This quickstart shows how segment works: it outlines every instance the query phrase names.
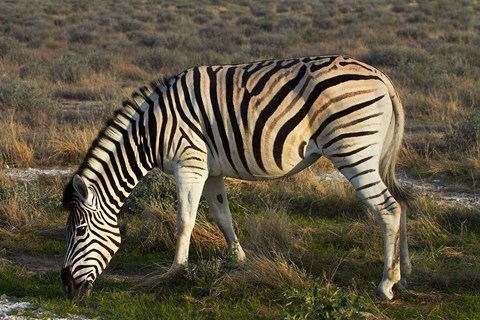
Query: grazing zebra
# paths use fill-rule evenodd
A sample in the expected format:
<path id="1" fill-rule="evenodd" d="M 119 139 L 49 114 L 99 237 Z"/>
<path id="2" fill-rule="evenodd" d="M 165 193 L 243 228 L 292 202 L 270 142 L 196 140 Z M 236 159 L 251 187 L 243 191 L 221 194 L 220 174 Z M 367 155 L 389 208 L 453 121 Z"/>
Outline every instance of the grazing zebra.
<path id="1" fill-rule="evenodd" d="M 235 252 L 239 261 L 245 260 L 245 255 L 234 231 L 224 184 L 224 176 L 248 180 L 274 179 L 294 174 L 309 166 L 322 156 L 326 156 L 349 181 L 380 222 L 384 236 L 384 262 L 383 277 L 376 292 L 380 299 L 392 299 L 392 286 L 411 272 L 406 236 L 405 203 L 408 195 L 397 183 L 394 172 L 396 159 L 403 135 L 404 115 L 399 98 L 387 76 L 369 65 L 346 56 L 321 56 L 284 60 L 275 60 L 235 65 L 202 66 L 188 69 L 162 83 L 158 82 L 139 89 L 110 120 L 89 149 L 85 159 L 65 190 L 63 202 L 70 212 L 66 227 L 68 243 L 61 275 L 64 288 L 70 297 L 82 295 L 90 290 L 95 279 L 105 268 L 119 247 L 121 241 L 117 218 L 117 214 L 139 180 L 155 167 L 175 176 L 178 201 L 177 216 L 178 235 L 173 268 L 187 263 L 190 239 L 200 198 L 204 195 L 216 222 L 225 237 L 229 249 Z"/>

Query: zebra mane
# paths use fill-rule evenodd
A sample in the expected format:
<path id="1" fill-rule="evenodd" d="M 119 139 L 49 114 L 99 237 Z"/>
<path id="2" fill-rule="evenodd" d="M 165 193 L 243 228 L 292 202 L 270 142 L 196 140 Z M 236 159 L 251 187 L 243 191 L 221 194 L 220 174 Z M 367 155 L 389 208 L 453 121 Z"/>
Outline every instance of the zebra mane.
<path id="1" fill-rule="evenodd" d="M 151 82 L 149 86 L 142 86 L 133 92 L 130 99 L 127 99 L 122 102 L 122 107 L 116 110 L 111 118 L 106 122 L 104 126 L 99 132 L 96 138 L 92 143 L 87 152 L 82 163 L 69 181 L 64 190 L 62 202 L 64 208 L 69 210 L 75 190 L 73 186 L 73 178 L 76 174 L 81 175 L 85 169 L 89 166 L 90 161 L 95 155 L 99 148 L 106 148 L 102 145 L 110 138 L 118 138 L 128 127 L 135 116 L 140 110 L 144 104 L 152 101 L 150 97 L 152 93 L 156 92 L 158 94 L 165 91 L 173 77 L 156 80 Z"/>

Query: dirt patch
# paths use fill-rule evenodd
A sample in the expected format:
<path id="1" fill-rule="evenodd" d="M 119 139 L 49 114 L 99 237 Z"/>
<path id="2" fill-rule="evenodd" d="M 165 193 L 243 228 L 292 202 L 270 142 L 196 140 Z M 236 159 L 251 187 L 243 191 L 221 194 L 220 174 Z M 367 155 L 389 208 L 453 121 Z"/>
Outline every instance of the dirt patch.
<path id="1" fill-rule="evenodd" d="M 84 320 L 89 319 L 83 316 L 59 317 L 45 310 L 41 309 L 34 305 L 29 302 L 22 301 L 18 301 L 17 299 L 9 297 L 4 294 L 0 296 L 0 319 L 9 320 L 45 319 L 58 320 Z"/>
<path id="2" fill-rule="evenodd" d="M 398 177 L 400 183 L 412 189 L 416 195 L 429 197 L 439 199 L 438 205 L 460 206 L 464 206 L 476 208 L 480 208 L 480 196 L 472 190 L 471 192 L 460 192 L 461 188 L 451 183 L 437 179 L 431 180 L 432 181 L 410 178 L 405 175 L 400 174 Z M 346 178 L 338 171 L 330 171 L 317 176 L 321 182 L 329 183 L 339 181 L 347 182 Z"/>
<path id="3" fill-rule="evenodd" d="M 75 170 L 74 168 L 29 168 L 25 169 L 11 168 L 6 168 L 1 171 L 5 176 L 14 181 L 19 182 L 30 182 L 35 181 L 42 177 L 50 177 L 67 176 L 72 175 Z"/>

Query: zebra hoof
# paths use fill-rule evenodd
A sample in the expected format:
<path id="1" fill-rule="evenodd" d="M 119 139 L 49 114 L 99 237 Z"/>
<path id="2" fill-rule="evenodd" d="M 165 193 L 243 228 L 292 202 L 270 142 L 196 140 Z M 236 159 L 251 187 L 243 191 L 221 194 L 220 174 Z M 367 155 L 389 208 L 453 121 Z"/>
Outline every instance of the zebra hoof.
<path id="1" fill-rule="evenodd" d="M 379 288 L 376 289 L 375 295 L 376 299 L 383 301 L 388 301 L 392 300 L 394 296 L 392 290 L 384 291 Z"/>
<path id="2" fill-rule="evenodd" d="M 399 290 L 403 290 L 403 291 L 408 289 L 408 285 L 406 279 L 402 278 L 396 285 L 396 286 Z"/>

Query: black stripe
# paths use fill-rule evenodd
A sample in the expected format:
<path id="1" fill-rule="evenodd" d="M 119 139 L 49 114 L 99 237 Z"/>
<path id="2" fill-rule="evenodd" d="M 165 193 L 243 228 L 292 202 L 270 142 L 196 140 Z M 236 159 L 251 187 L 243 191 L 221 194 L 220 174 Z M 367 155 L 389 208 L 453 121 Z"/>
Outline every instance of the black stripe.
<path id="1" fill-rule="evenodd" d="M 141 91 L 144 97 L 145 101 L 149 106 L 148 109 L 143 112 L 139 113 L 140 114 L 139 125 L 139 129 L 140 135 L 142 139 L 142 148 L 145 154 L 146 165 L 143 166 L 148 170 L 151 170 L 155 163 L 155 156 L 153 151 L 154 147 L 154 144 L 152 144 L 152 139 L 148 136 L 151 134 L 150 127 L 151 122 L 149 118 L 151 114 L 154 114 L 150 110 L 154 109 L 154 102 L 148 94 L 144 91 L 147 88 L 140 88 Z M 148 116 L 147 121 L 148 129 L 145 125 L 145 116 L 148 111 Z"/>
<path id="2" fill-rule="evenodd" d="M 135 157 L 135 152 L 130 143 L 127 143 L 129 139 L 129 135 L 127 129 L 123 128 L 118 124 L 114 122 L 109 126 L 113 129 L 115 129 L 118 133 L 122 135 L 123 145 L 124 146 L 130 168 L 134 173 L 136 177 L 140 177 L 143 175 L 138 165 L 137 160 Z"/>
<path id="3" fill-rule="evenodd" d="M 194 146 L 190 145 L 186 147 L 185 147 L 180 154 L 179 157 L 183 156 L 184 153 L 189 149 L 193 149 L 199 152 L 206 154 L 205 152 Z"/>
<path id="4" fill-rule="evenodd" d="M 203 123 L 204 123 L 207 134 L 215 150 L 216 154 L 218 154 L 218 149 L 216 145 L 213 133 L 210 122 L 206 113 L 204 104 L 202 99 L 201 90 L 201 74 L 198 68 L 193 68 L 193 85 L 196 101 L 197 104 L 203 119 Z"/>
<path id="5" fill-rule="evenodd" d="M 255 158 L 258 165 L 262 171 L 266 172 L 261 156 L 262 138 L 262 134 L 268 120 L 274 113 L 289 93 L 294 90 L 301 81 L 305 75 L 307 69 L 304 64 L 299 70 L 295 78 L 294 78 L 289 81 L 278 91 L 276 93 L 268 103 L 265 108 L 261 111 L 257 119 L 253 133 L 252 139 L 252 143 L 253 153 Z"/>
<path id="6" fill-rule="evenodd" d="M 326 119 L 322 123 L 312 136 L 311 139 L 317 140 L 316 139 L 328 125 L 337 120 L 343 117 L 350 115 L 350 114 L 360 110 L 369 106 L 382 99 L 385 95 L 383 95 L 373 99 L 350 107 L 336 113 L 332 114 Z"/>
<path id="7" fill-rule="evenodd" d="M 104 178 L 105 177 L 98 172 L 98 171 L 88 164 L 86 167 L 89 170 L 95 175 L 97 179 L 96 180 L 92 180 L 89 178 L 85 177 L 88 181 L 97 187 L 99 189 L 104 191 L 102 192 L 97 192 L 97 196 L 103 200 L 100 202 L 108 206 L 107 203 L 107 199 L 109 204 L 114 206 L 117 210 L 120 210 L 121 205 L 116 201 L 112 198 L 108 188 L 108 184 Z M 124 199 L 125 197 L 123 196 L 119 199 Z M 115 188 L 113 188 L 114 190 L 114 194 L 115 192 Z"/>
<path id="8" fill-rule="evenodd" d="M 108 181 L 108 185 L 113 189 L 113 193 L 120 199 L 120 203 L 124 201 L 126 197 L 123 192 L 120 191 L 117 185 L 117 181 L 120 182 L 117 178 L 116 174 L 111 172 L 109 167 L 107 163 L 102 159 L 98 157 L 94 154 L 92 154 L 90 159 L 95 159 L 101 166 L 103 169 L 103 173 L 102 175 L 99 171 L 98 173 L 99 179 L 101 175 L 102 181 L 105 176 Z M 113 162 L 112 164 L 113 168 L 115 166 L 115 162 Z M 110 200 L 113 201 L 112 197 Z M 107 191 L 109 190 L 104 190 Z"/>
<path id="9" fill-rule="evenodd" d="M 225 81 L 226 91 L 226 101 L 228 113 L 231 125 L 235 140 L 236 146 L 237 151 L 243 166 L 247 172 L 251 175 L 251 172 L 248 166 L 245 154 L 244 144 L 235 111 L 235 107 L 233 102 L 234 80 L 234 76 L 236 71 L 236 67 L 232 67 L 227 70 L 226 75 Z"/>
<path id="10" fill-rule="evenodd" d="M 150 149 L 152 162 L 152 166 L 158 166 L 157 159 L 158 154 L 157 156 L 156 148 L 158 145 L 159 141 L 156 140 L 157 135 L 158 131 L 157 124 L 157 120 L 155 114 L 155 106 L 151 105 L 148 111 L 148 128 Z"/>
<path id="11" fill-rule="evenodd" d="M 394 206 L 397 202 L 395 201 L 391 203 L 383 209 L 390 211 L 396 209 L 396 207 L 391 208 L 393 207 L 391 206 Z"/>
<path id="12" fill-rule="evenodd" d="M 217 72 L 219 71 L 214 71 L 212 67 L 207 67 L 207 73 L 209 77 L 210 81 L 210 99 L 212 104 L 212 108 L 216 122 L 216 123 L 226 157 L 234 171 L 238 174 L 238 172 L 232 158 L 230 146 L 229 139 L 227 135 L 222 114 L 218 100 L 217 83 Z"/>
<path id="13" fill-rule="evenodd" d="M 393 196 L 390 196 L 386 198 L 385 201 L 384 201 L 381 203 L 377 204 L 377 206 L 382 206 L 386 204 L 389 200 L 393 198 Z"/>
<path id="14" fill-rule="evenodd" d="M 168 119 L 172 124 L 170 129 L 168 143 L 166 149 L 166 153 L 168 154 L 172 147 L 175 136 L 175 133 L 177 129 L 177 119 L 172 97 L 171 97 L 173 89 L 171 89 L 175 86 L 170 86 L 171 90 L 167 91 L 167 96 L 168 106 L 170 110 L 170 118 Z"/>
<path id="15" fill-rule="evenodd" d="M 275 137 L 273 151 L 274 159 L 278 167 L 282 170 L 282 158 L 283 148 L 286 140 L 288 136 L 303 119 L 305 115 L 300 111 L 293 117 L 286 122 L 279 131 Z M 311 80 L 311 77 L 303 77 L 306 78 L 305 82 L 300 89 L 297 94 L 294 101 L 296 103 L 300 97 L 302 97 Z"/>
<path id="16" fill-rule="evenodd" d="M 190 91 L 188 85 L 187 87 L 186 78 L 186 74 L 182 77 L 181 78 L 181 83 L 184 99 L 185 97 L 185 102 L 194 120 L 198 123 L 199 121 L 199 119 L 194 109 L 194 107 L 190 97 Z"/>
<path id="17" fill-rule="evenodd" d="M 81 266 L 77 266 L 72 272 L 72 275 L 79 271 L 80 271 L 83 269 L 88 269 L 93 268 L 95 269 L 94 273 L 98 274 L 96 275 L 100 274 L 100 271 L 99 271 L 97 266 L 95 265 L 79 265 Z M 91 273 L 91 271 L 89 271 L 81 274 L 77 277 L 74 279 L 78 279 L 82 277 Z"/>
<path id="18" fill-rule="evenodd" d="M 207 144 L 206 138 L 198 127 L 193 123 L 192 122 L 185 113 L 183 109 L 183 106 L 180 104 L 179 93 L 177 89 L 177 86 L 172 86 L 173 91 L 174 93 L 174 97 L 176 105 L 176 109 L 178 112 L 182 121 L 188 126 L 188 128 L 192 130 L 196 135 L 200 137 L 210 149 L 212 151 L 213 151 L 208 143 Z M 192 106 L 188 107 L 192 109 Z"/>
<path id="19" fill-rule="evenodd" d="M 123 152 L 121 152 L 121 146 L 119 141 L 112 138 L 113 137 L 105 136 L 103 139 L 110 141 L 115 147 L 115 148 L 112 152 L 116 151 L 116 155 L 117 159 L 115 161 L 120 167 L 121 170 L 124 177 L 127 181 L 128 184 L 133 185 L 135 184 L 134 179 L 130 174 L 127 167 L 126 163 L 126 159 L 124 157 Z M 103 150 L 107 150 L 107 148 L 103 146 L 99 142 L 98 147 Z M 115 157 L 115 154 L 111 156 Z M 130 188 L 128 189 L 132 189 L 134 188 Z"/>
<path id="20" fill-rule="evenodd" d="M 89 241 L 85 243 L 84 247 L 79 247 L 78 250 L 74 251 L 73 259 L 71 259 L 72 263 L 71 262 L 72 265 L 78 263 L 78 261 L 83 259 L 84 257 L 88 256 L 89 253 L 92 249 L 89 250 L 85 253 L 81 255 L 77 255 L 78 252 L 81 252 L 87 248 L 91 248 L 92 244 L 97 244 L 104 249 L 109 252 L 110 256 L 114 256 L 114 251 L 103 243 L 95 239 L 89 239 Z M 77 244 L 81 241 L 77 241 L 77 243 L 75 244 Z"/>
<path id="21" fill-rule="evenodd" d="M 364 158 L 358 161 L 357 162 L 342 166 L 338 167 L 338 170 L 341 171 L 342 169 L 351 168 L 352 168 L 369 160 L 373 158 L 373 156 L 369 156 L 369 157 Z"/>
<path id="22" fill-rule="evenodd" d="M 344 139 L 355 137 L 365 136 L 375 134 L 379 132 L 375 130 L 376 131 L 364 131 L 348 133 L 342 134 L 334 138 L 322 146 L 323 149 L 326 149 L 335 143 Z"/>
<path id="23" fill-rule="evenodd" d="M 355 189 L 357 191 L 363 190 L 374 186 L 380 183 L 382 181 L 375 181 L 377 182 L 370 183 L 363 186 Z"/>
<path id="24" fill-rule="evenodd" d="M 179 128 L 181 129 L 179 129 L 181 133 L 183 138 L 189 143 L 189 146 L 185 148 L 182 152 L 182 153 L 189 147 L 194 149 L 200 152 L 205 154 L 206 152 L 201 149 L 195 145 L 191 139 L 189 137 L 182 127 Z"/>
<path id="25" fill-rule="evenodd" d="M 128 183 L 122 178 L 122 175 L 119 170 L 122 169 L 123 175 L 128 181 L 128 178 L 132 179 L 127 173 L 126 175 L 124 170 L 123 172 L 122 162 L 123 158 L 122 154 L 118 152 L 118 149 L 112 150 L 110 150 L 105 147 L 101 144 L 100 145 L 99 143 L 98 148 L 102 150 L 109 155 L 109 160 L 112 165 L 114 171 L 114 175 L 116 176 L 121 188 L 123 188 L 127 193 L 131 193 L 134 187 L 130 187 Z M 114 151 L 117 150 L 117 158 L 115 158 Z M 131 183 L 133 186 L 133 179 Z"/>
<path id="26" fill-rule="evenodd" d="M 281 65 L 282 61 L 276 61 L 275 66 L 266 72 L 258 81 L 251 91 L 245 90 L 245 91 L 240 107 L 241 115 L 244 128 L 246 131 L 248 128 L 248 109 L 251 97 L 258 95 L 262 93 L 268 81 L 271 80 L 274 75 L 280 70 L 288 68 L 295 64 L 295 63 L 284 66 Z M 249 76 L 255 73 L 254 72 L 250 72 Z M 269 65 L 273 63 L 273 61 L 267 64 Z"/>
<path id="27" fill-rule="evenodd" d="M 346 128 L 357 124 L 376 117 L 383 115 L 383 112 L 378 112 L 380 113 L 375 113 L 375 114 L 360 118 L 344 124 L 340 125 L 337 126 L 327 133 L 325 136 L 328 136 L 335 132 L 336 130 Z"/>
<path id="28" fill-rule="evenodd" d="M 368 144 L 368 145 L 358 148 L 349 152 L 342 153 L 338 153 L 330 155 L 329 156 L 330 158 L 339 157 L 347 157 L 353 155 L 366 149 L 375 144 Z"/>
<path id="29" fill-rule="evenodd" d="M 147 130 L 145 126 L 145 121 L 144 112 L 138 112 L 139 116 L 138 123 L 137 127 L 138 129 L 138 133 L 140 137 L 140 144 L 137 145 L 138 153 L 138 157 L 140 162 L 145 169 L 150 170 L 152 169 L 152 159 L 150 159 L 150 156 L 147 151 L 149 148 L 147 138 L 147 133 L 146 135 Z M 144 100 L 150 103 L 149 108 L 153 107 L 153 101 L 149 100 Z M 134 128 L 132 128 L 132 132 L 137 130 Z M 135 123 L 131 124 L 134 125 Z"/>
<path id="30" fill-rule="evenodd" d="M 351 65 L 355 65 L 363 68 L 369 71 L 369 72 L 373 72 L 373 70 L 369 68 L 364 65 L 361 64 L 356 61 L 343 61 L 339 63 L 339 65 L 344 66 Z"/>
<path id="31" fill-rule="evenodd" d="M 310 66 L 310 70 L 311 72 L 315 72 L 319 70 L 332 64 L 332 63 L 335 59 L 335 57 L 330 57 L 328 61 L 318 64 L 313 64 Z"/>
<path id="32" fill-rule="evenodd" d="M 384 195 L 388 190 L 385 187 L 385 189 L 378 194 L 377 194 L 373 196 L 367 197 L 366 200 L 370 200 L 376 198 L 377 198 Z"/>
<path id="33" fill-rule="evenodd" d="M 163 152 L 164 143 L 163 145 L 166 128 L 167 122 L 167 112 L 165 102 L 163 98 L 163 94 L 158 87 L 157 89 L 156 87 L 156 91 L 159 96 L 159 101 L 158 99 L 159 107 L 159 108 L 162 114 L 162 118 L 160 119 L 161 123 L 160 131 L 158 143 L 161 144 L 158 149 L 160 162 L 160 167 L 163 171 L 164 169 L 164 150 Z"/>
<path id="34" fill-rule="evenodd" d="M 353 179 L 365 174 L 371 173 L 377 171 L 374 169 L 368 169 L 366 170 L 361 172 L 349 178 L 349 181 L 352 181 Z"/>
<path id="35" fill-rule="evenodd" d="M 182 165 L 181 168 L 185 168 L 196 169 L 204 171 L 207 171 L 207 169 L 202 167 L 190 165 Z"/>
<path id="36" fill-rule="evenodd" d="M 197 157 L 189 157 L 185 159 L 184 160 L 184 161 L 193 160 L 194 160 L 198 161 L 203 162 L 203 160 Z"/>

